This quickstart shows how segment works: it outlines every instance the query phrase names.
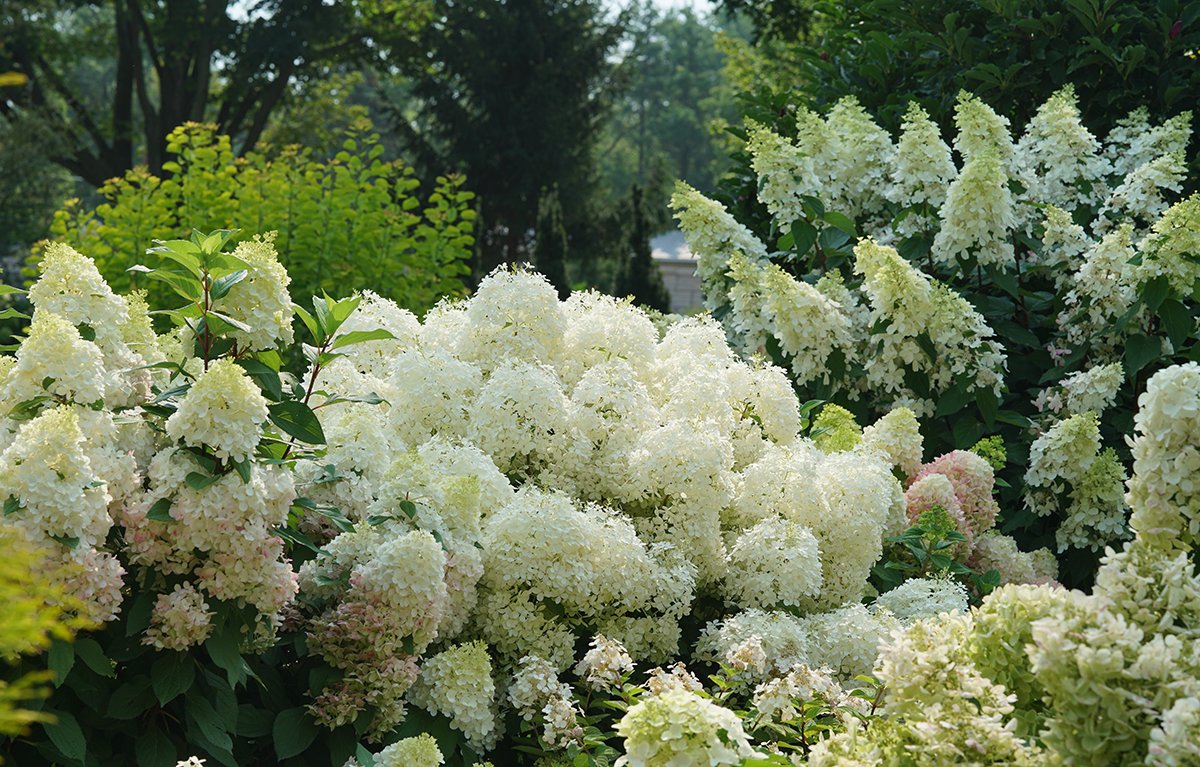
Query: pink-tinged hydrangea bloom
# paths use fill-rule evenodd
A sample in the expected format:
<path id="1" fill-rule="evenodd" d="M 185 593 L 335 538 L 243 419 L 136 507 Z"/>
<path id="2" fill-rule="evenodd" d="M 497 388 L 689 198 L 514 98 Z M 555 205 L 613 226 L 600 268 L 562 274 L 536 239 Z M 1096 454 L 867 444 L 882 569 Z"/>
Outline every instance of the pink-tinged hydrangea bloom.
<path id="1" fill-rule="evenodd" d="M 914 483 L 931 474 L 942 474 L 950 480 L 956 497 L 962 510 L 964 521 L 969 529 L 962 532 L 972 540 L 993 527 L 999 508 L 993 496 L 995 480 L 993 469 L 983 457 L 969 451 L 957 450 L 946 454 L 925 465 L 913 479 Z"/>

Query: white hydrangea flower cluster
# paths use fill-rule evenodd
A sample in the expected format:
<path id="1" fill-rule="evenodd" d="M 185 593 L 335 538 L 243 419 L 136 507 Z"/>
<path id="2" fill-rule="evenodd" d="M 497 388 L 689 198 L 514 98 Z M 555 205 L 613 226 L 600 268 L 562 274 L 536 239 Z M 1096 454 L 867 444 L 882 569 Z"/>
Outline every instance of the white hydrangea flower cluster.
<path id="1" fill-rule="evenodd" d="M 786 675 L 769 680 L 756 686 L 751 700 L 756 713 L 754 722 L 759 725 L 767 722 L 778 721 L 786 722 L 799 718 L 803 704 L 817 699 L 832 705 L 838 705 L 846 700 L 846 694 L 840 683 L 834 679 L 828 669 L 813 668 L 801 663 L 789 671 Z"/>
<path id="2" fill-rule="evenodd" d="M 1200 276 L 1200 263 L 1195 262 L 1195 255 L 1200 249 L 1200 194 L 1194 194 L 1169 208 L 1153 225 L 1150 233 L 1140 245 L 1141 264 L 1137 269 L 1137 281 L 1142 284 L 1158 276 L 1164 276 L 1176 293 L 1186 296 L 1191 294 Z"/>
<path id="3" fill-rule="evenodd" d="M 1195 563 L 1194 470 L 1200 444 L 1200 366 L 1193 363 L 1161 371 L 1152 377 L 1141 400 L 1134 448 L 1136 473 L 1130 485 L 1134 539 L 1119 552 L 1108 550 L 1090 596 L 1051 585 L 1005 586 L 993 592 L 972 612 L 920 621 L 895 634 L 880 654 L 874 673 L 888 686 L 882 709 L 887 718 L 874 720 L 868 730 L 836 735 L 815 747 L 811 764 L 838 766 L 887 763 L 901 757 L 915 764 L 946 764 L 969 754 L 974 763 L 1019 764 L 1191 764 L 1197 756 L 1196 724 L 1200 719 L 1200 652 L 1200 582 Z M 980 540 L 1005 540 L 991 532 Z"/>
<path id="4" fill-rule="evenodd" d="M 173 439 L 198 448 L 208 448 L 216 458 L 237 463 L 246 461 L 254 452 L 262 436 L 262 426 L 268 416 L 267 402 L 257 386 L 232 359 L 223 358 L 213 362 L 194 382 L 166 423 L 167 434 Z"/>
<path id="5" fill-rule="evenodd" d="M 1125 378 L 1123 365 L 1120 361 L 1102 365 L 1097 365 L 1070 375 L 1063 379 L 1058 386 L 1043 390 L 1034 403 L 1040 411 L 1066 417 L 1091 412 L 1099 416 L 1115 401 Z"/>
<path id="6" fill-rule="evenodd" d="M 213 628 L 211 620 L 214 615 L 204 597 L 191 582 L 176 585 L 171 593 L 158 595 L 151 617 L 151 625 L 146 631 L 143 641 L 156 648 L 183 651 L 191 647 L 202 644 L 211 635 Z"/>
<path id="7" fill-rule="evenodd" d="M 932 245 L 934 260 L 955 272 L 960 262 L 1008 268 L 1015 264 L 1015 254 L 1009 235 L 1017 223 L 1013 197 L 1008 186 L 1008 178 L 1001 159 L 995 152 L 987 151 L 971 157 L 949 187 L 945 204 L 940 209 L 940 225 Z"/>
<path id="8" fill-rule="evenodd" d="M 767 249 L 746 227 L 741 224 L 719 203 L 708 198 L 686 183 L 678 183 L 671 199 L 671 207 L 679 221 L 681 229 L 687 234 L 688 246 L 697 259 L 697 274 L 701 281 L 707 307 L 713 311 L 727 304 L 729 259 L 735 252 L 754 262 L 767 261 Z"/>
<path id="9" fill-rule="evenodd" d="M 451 726 L 464 734 L 471 745 L 480 750 L 491 750 L 498 736 L 496 717 L 493 708 L 495 704 L 495 685 L 492 675 L 491 659 L 485 643 L 476 641 L 451 647 L 423 661 L 420 676 L 409 693 L 410 701 L 432 713 L 441 714 L 449 718 Z"/>
<path id="10" fill-rule="evenodd" d="M 668 689 L 659 694 L 646 697 L 633 706 L 616 725 L 616 731 L 624 740 L 625 754 L 615 763 L 618 767 L 731 767 L 756 754 L 738 715 L 692 692 L 680 689 Z"/>
<path id="11" fill-rule="evenodd" d="M 748 668 L 743 671 L 750 679 L 759 680 L 785 675 L 790 669 L 800 664 L 831 669 L 844 681 L 869 672 L 876 659 L 879 643 L 901 622 L 886 609 L 869 609 L 860 604 L 850 604 L 829 612 L 816 613 L 800 618 L 785 612 L 749 609 L 728 618 L 711 622 L 705 627 L 697 644 L 696 655 L 699 660 L 710 662 L 727 662 L 750 642 L 758 641 L 765 653 L 766 663 L 761 669 Z"/>
<path id="12" fill-rule="evenodd" d="M 1129 484 L 1128 503 L 1133 509 L 1129 524 L 1140 537 L 1166 547 L 1193 551 L 1200 540 L 1200 493 L 1192 481 L 1200 469 L 1200 364 L 1190 363 L 1162 370 L 1151 377 L 1138 401 L 1139 409 L 1135 419 L 1136 439 L 1133 446 L 1133 477 Z"/>
<path id="13" fill-rule="evenodd" d="M 919 415 L 933 414 L 933 402 L 914 393 L 905 382 L 905 368 L 918 371 L 927 377 L 931 391 L 937 393 L 947 391 L 960 376 L 969 382 L 972 389 L 992 389 L 998 392 L 1003 383 L 1004 356 L 985 321 L 970 304 L 944 285 L 932 280 L 899 256 L 895 249 L 862 239 L 855 248 L 855 272 L 864 276 L 863 290 L 871 302 L 871 325 L 886 327 L 869 341 L 878 349 L 864 359 L 868 386 L 878 396 L 889 398 L 898 405 L 908 406 Z"/>
<path id="14" fill-rule="evenodd" d="M 966 613 L 968 605 L 968 596 L 965 588 L 960 582 L 947 578 L 914 578 L 906 581 L 899 586 L 880 596 L 876 601 L 877 608 L 885 609 L 905 623 L 935 617 L 939 614 L 953 612 Z"/>
<path id="15" fill-rule="evenodd" d="M 902 133 L 893 156 L 890 177 L 892 181 L 885 192 L 890 200 L 905 209 L 918 208 L 897 224 L 897 233 L 902 236 L 932 230 L 937 221 L 933 213 L 941 208 L 946 199 L 949 186 L 957 175 L 950 148 L 943 140 L 936 124 L 929 117 L 928 113 L 917 104 L 912 102 L 905 113 L 902 124 Z"/>
<path id="16" fill-rule="evenodd" d="M 423 733 L 414 737 L 402 739 L 388 746 L 375 756 L 374 764 L 378 767 L 440 767 L 445 764 L 444 757 L 439 748 L 436 741 L 431 735 Z"/>
<path id="17" fill-rule="evenodd" d="M 291 279 L 279 260 L 274 246 L 275 232 L 240 243 L 233 252 L 233 257 L 244 262 L 247 276 L 231 287 L 228 293 L 218 301 L 222 313 L 244 324 L 249 330 L 233 329 L 230 334 L 244 350 L 256 351 L 274 349 L 281 345 L 290 345 L 293 341 L 292 316 L 292 302 L 287 289 Z"/>
<path id="18" fill-rule="evenodd" d="M 1125 472 L 1115 452 L 1101 447 L 1097 416 L 1090 410 L 1058 421 L 1035 440 L 1030 447 L 1029 466 L 1025 474 L 1025 505 L 1041 517 L 1061 512 L 1063 499 L 1070 497 L 1063 522 L 1056 533 L 1059 551 L 1072 547 L 1099 549 L 1123 535 L 1126 507 L 1123 500 Z"/>
<path id="19" fill-rule="evenodd" d="M 1067 345 L 1075 348 L 1091 341 L 1095 350 L 1106 358 L 1120 353 L 1121 335 L 1116 328 L 1117 320 L 1132 308 L 1137 297 L 1136 288 L 1135 267 L 1130 263 L 1135 255 L 1132 224 L 1124 223 L 1089 248 L 1078 271 L 1071 275 L 1067 292 L 1064 298 L 1065 307 L 1057 322 L 1063 328 Z M 1136 325 L 1141 326 L 1141 317 L 1132 320 Z"/>
<path id="20" fill-rule="evenodd" d="M 99 622 L 116 619 L 122 598 L 124 567 L 106 548 L 105 540 L 114 522 L 109 507 L 122 502 L 129 486 L 126 478 L 133 473 L 132 458 L 122 456 L 115 450 L 115 428 L 110 415 L 65 404 L 45 410 L 12 430 L 0 444 L 8 443 L 0 454 L 0 497 L 5 503 L 5 519 L 24 532 L 26 539 L 41 551 L 47 563 L 47 576 L 63 585 L 67 593 L 79 599 L 87 618 Z"/>
<path id="21" fill-rule="evenodd" d="M 1039 108 L 1016 145 L 1014 162 L 1017 169 L 1016 175 L 1026 189 L 1027 199 L 1033 203 L 1054 204 L 1071 213 L 1079 206 L 1093 205 L 1102 200 L 1106 192 L 1104 180 L 1112 171 L 1102 154 L 1100 143 L 1081 123 L 1077 99 L 1073 85 L 1068 85 L 1055 93 Z"/>
<path id="22" fill-rule="evenodd" d="M 623 675 L 633 673 L 634 663 L 622 644 L 599 634 L 592 639 L 589 652 L 585 653 L 574 672 L 593 689 L 598 691 L 611 690 L 619 684 Z"/>

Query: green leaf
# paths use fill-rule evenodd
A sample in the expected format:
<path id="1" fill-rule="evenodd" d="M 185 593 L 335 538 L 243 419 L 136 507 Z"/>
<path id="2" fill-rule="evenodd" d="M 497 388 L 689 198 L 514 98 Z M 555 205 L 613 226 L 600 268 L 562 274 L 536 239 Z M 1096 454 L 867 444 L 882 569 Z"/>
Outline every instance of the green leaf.
<path id="1" fill-rule="evenodd" d="M 284 401 L 269 406 L 270 420 L 285 433 L 296 439 L 309 444 L 325 444 L 325 437 L 321 425 L 314 412 L 304 403 L 297 401 Z"/>
<path id="2" fill-rule="evenodd" d="M 330 348 L 336 349 L 363 342 L 375 340 L 387 340 L 396 338 L 390 331 L 382 328 L 372 330 L 354 331 L 336 337 Z"/>
<path id="3" fill-rule="evenodd" d="M 283 399 L 283 388 L 281 379 L 277 370 L 258 360 L 245 358 L 235 361 L 255 382 L 271 401 L 278 401 Z"/>
<path id="4" fill-rule="evenodd" d="M 138 767 L 173 767 L 178 762 L 178 754 L 170 738 L 159 729 L 153 726 L 149 729 L 145 730 L 139 735 L 135 745 L 135 755 Z"/>
<path id="5" fill-rule="evenodd" d="M 157 269 L 147 273 L 148 278 L 164 282 L 176 293 L 189 302 L 195 302 L 201 300 L 202 292 L 200 284 L 193 278 L 184 272 L 161 269 Z"/>
<path id="6" fill-rule="evenodd" d="M 802 257 L 808 253 L 816 242 L 818 235 L 818 230 L 813 225 L 801 219 L 793 223 L 791 229 L 794 250 L 798 257 Z"/>
<path id="7" fill-rule="evenodd" d="M 71 643 L 63 640 L 55 640 L 52 644 L 48 653 L 48 669 L 54 673 L 53 683 L 56 687 L 62 686 L 75 663 L 75 651 Z"/>
<path id="8" fill-rule="evenodd" d="M 1165 330 L 1175 350 L 1180 350 L 1187 339 L 1191 334 L 1194 328 L 1194 321 L 1190 312 L 1182 302 L 1174 299 L 1170 299 L 1163 302 L 1157 310 L 1158 315 L 1162 321 Z"/>
<path id="9" fill-rule="evenodd" d="M 355 751 L 355 758 L 362 767 L 375 767 L 375 755 L 373 754 L 360 744 L 357 744 Z"/>
<path id="10" fill-rule="evenodd" d="M 1159 307 L 1169 295 L 1171 291 L 1170 283 L 1168 279 L 1165 275 L 1158 275 L 1141 286 L 1140 292 L 1143 302 L 1153 311 L 1157 311 Z"/>
<path id="11" fill-rule="evenodd" d="M 149 679 L 143 676 L 136 678 L 118 688 L 108 701 L 107 716 L 112 719 L 125 720 L 133 719 L 154 705 L 155 700 Z"/>
<path id="12" fill-rule="evenodd" d="M 3 512 L 5 516 L 6 516 L 16 512 L 21 508 L 19 498 L 15 496 L 10 496 L 4 501 Z"/>
<path id="13" fill-rule="evenodd" d="M 402 512 L 410 519 L 415 519 L 417 512 L 417 507 L 413 501 L 405 499 L 400 502 L 399 506 Z"/>
<path id="14" fill-rule="evenodd" d="M 1160 355 L 1162 351 L 1162 345 L 1160 339 L 1139 333 L 1129 337 L 1126 342 L 1124 359 L 1126 374 L 1131 377 Z"/>
<path id="15" fill-rule="evenodd" d="M 0 320 L 7 319 L 30 319 L 30 316 L 14 308 L 9 307 L 2 310 L 0 310 Z"/>
<path id="16" fill-rule="evenodd" d="M 172 522 L 176 520 L 169 514 L 173 501 L 169 498 L 159 498 L 150 508 L 147 515 L 147 519 L 162 522 Z"/>
<path id="17" fill-rule="evenodd" d="M 47 537 L 49 537 L 68 549 L 73 550 L 79 545 L 80 540 L 77 536 L 54 535 L 52 534 Z"/>
<path id="18" fill-rule="evenodd" d="M 232 747 L 232 739 L 228 733 L 234 728 L 235 722 L 225 723 L 207 698 L 194 691 L 186 697 L 186 715 L 197 727 L 202 735 L 223 751 L 229 751 Z"/>
<path id="19" fill-rule="evenodd" d="M 283 710 L 276 716 L 272 729 L 272 736 L 277 757 L 281 761 L 303 753 L 317 737 L 318 729 L 302 707 Z"/>
<path id="20" fill-rule="evenodd" d="M 293 308 L 296 314 L 305 325 L 318 345 L 324 342 L 325 337 L 312 314 L 311 314 L 298 305 L 294 305 Z"/>
<path id="21" fill-rule="evenodd" d="M 251 479 L 251 462 L 248 458 L 241 461 L 231 462 L 231 465 L 245 484 L 249 483 Z"/>
<path id="22" fill-rule="evenodd" d="M 116 678 L 115 663 L 109 659 L 100 645 L 96 640 L 89 638 L 76 639 L 75 646 L 75 654 L 91 670 L 98 675 L 107 678 Z"/>
<path id="23" fill-rule="evenodd" d="M 238 708 L 237 727 L 236 732 L 241 737 L 258 738 L 270 735 L 275 716 L 273 712 L 257 708 L 249 704 L 241 704 Z"/>
<path id="24" fill-rule="evenodd" d="M 246 278 L 249 274 L 247 270 L 242 269 L 232 272 L 214 280 L 210 289 L 210 296 L 215 300 L 223 298 L 228 294 L 232 287 Z"/>
<path id="25" fill-rule="evenodd" d="M 838 229 L 850 236 L 854 236 L 857 232 L 855 224 L 853 220 L 845 214 L 835 211 L 826 211 L 822 217 L 825 222 Z"/>
<path id="26" fill-rule="evenodd" d="M 227 627 L 207 640 L 204 645 L 210 657 L 217 666 L 225 671 L 230 686 L 235 687 L 246 679 L 246 664 L 240 653 L 240 635 L 236 628 Z"/>
<path id="27" fill-rule="evenodd" d="M 938 358 L 936 347 L 928 333 L 922 332 L 915 337 L 918 345 L 925 353 L 931 361 L 936 362 Z"/>
<path id="28" fill-rule="evenodd" d="M 44 727 L 47 735 L 56 748 L 65 756 L 70 759 L 81 762 L 85 759 L 87 751 L 87 743 L 81 727 L 74 715 L 64 711 L 53 711 L 52 714 L 56 721 L 52 724 L 45 724 Z"/>
<path id="29" fill-rule="evenodd" d="M 186 484 L 193 490 L 199 491 L 219 481 L 221 476 L 210 475 L 197 472 L 191 472 L 185 478 Z"/>
<path id="30" fill-rule="evenodd" d="M 160 704 L 165 705 L 190 689 L 195 680 L 195 663 L 187 653 L 171 652 L 164 652 L 154 663 L 151 669 L 152 688 Z"/>
<path id="31" fill-rule="evenodd" d="M 27 291 L 11 286 L 1 283 L 0 284 L 0 296 L 12 294 L 22 294 L 27 292 Z"/>
<path id="32" fill-rule="evenodd" d="M 198 280 L 202 277 L 201 263 L 198 257 L 199 250 L 191 242 L 184 240 L 175 240 L 173 241 L 158 241 L 159 245 L 147 249 L 147 253 L 154 253 L 171 260 L 182 266 Z"/>

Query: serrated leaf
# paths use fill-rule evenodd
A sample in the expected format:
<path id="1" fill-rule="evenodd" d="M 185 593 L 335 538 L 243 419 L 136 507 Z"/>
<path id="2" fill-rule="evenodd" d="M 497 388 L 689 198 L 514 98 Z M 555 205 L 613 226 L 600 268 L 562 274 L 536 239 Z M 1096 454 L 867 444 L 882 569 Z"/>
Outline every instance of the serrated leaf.
<path id="1" fill-rule="evenodd" d="M 1143 301 L 1152 311 L 1157 311 L 1159 307 L 1170 294 L 1171 288 L 1168 278 L 1164 275 L 1160 275 L 1155 277 L 1143 284 L 1140 290 L 1140 294 Z"/>
<path id="2" fill-rule="evenodd" d="M 270 420 L 285 433 L 298 440 L 310 444 L 325 444 L 325 437 L 321 425 L 314 412 L 304 403 L 297 401 L 286 401 L 269 405 Z"/>
<path id="3" fill-rule="evenodd" d="M 145 677 L 138 677 L 117 688 L 108 701 L 107 716 L 113 719 L 122 720 L 133 719 L 152 706 L 155 700 L 149 679 Z"/>
<path id="4" fill-rule="evenodd" d="M 240 653 L 240 637 L 235 630 L 227 627 L 224 631 L 213 635 L 204 644 L 209 656 L 218 667 L 225 671 L 229 685 L 235 687 L 246 679 L 246 664 Z"/>
<path id="5" fill-rule="evenodd" d="M 1181 348 L 1194 329 L 1194 320 L 1188 308 L 1181 302 L 1174 299 L 1163 301 L 1157 311 L 1173 347 L 1177 350 Z"/>
<path id="6" fill-rule="evenodd" d="M 214 280 L 210 288 L 210 294 L 213 299 L 218 300 L 225 297 L 234 286 L 246 278 L 249 274 L 247 270 L 242 269 L 230 273 Z"/>
<path id="7" fill-rule="evenodd" d="M 303 708 L 297 707 L 281 711 L 276 717 L 272 727 L 272 736 L 277 757 L 281 761 L 301 754 L 311 745 L 318 735 L 319 730 Z"/>

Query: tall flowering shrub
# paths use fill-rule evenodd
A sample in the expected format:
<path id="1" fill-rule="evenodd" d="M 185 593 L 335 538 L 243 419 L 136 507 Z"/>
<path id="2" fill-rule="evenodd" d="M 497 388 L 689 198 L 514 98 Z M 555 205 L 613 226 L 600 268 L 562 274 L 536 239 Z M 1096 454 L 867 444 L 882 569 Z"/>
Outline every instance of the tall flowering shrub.
<path id="1" fill-rule="evenodd" d="M 1151 372 L 1167 364 L 1194 359 L 1197 271 L 1194 258 L 1199 197 L 1179 198 L 1184 184 L 1192 115 L 1185 113 L 1155 126 L 1142 109 L 1127 116 L 1102 142 L 1081 123 L 1073 88 L 1066 87 L 1047 100 L 1018 137 L 1008 119 L 968 93 L 959 94 L 952 141 L 914 103 L 895 139 L 876 126 L 851 96 L 822 115 L 801 108 L 793 124 L 749 124 L 746 144 L 765 218 L 739 222 L 720 204 L 681 184 L 671 204 L 694 252 L 709 308 L 743 354 L 764 354 L 789 372 L 803 394 L 836 402 L 865 420 L 902 405 L 925 419 L 954 419 L 927 433 L 938 451 L 969 447 L 987 435 L 1001 438 L 1013 465 L 1003 472 L 1004 524 L 1027 547 L 1051 546 L 1065 556 L 1067 580 L 1087 583 L 1099 552 L 1129 536 L 1121 488 L 1131 461 L 1124 437 L 1131 432 L 1134 401 Z"/>
<path id="2" fill-rule="evenodd" d="M 626 302 L 587 292 L 562 300 L 543 278 L 522 270 L 497 270 L 469 300 L 445 300 L 422 320 L 374 292 L 295 305 L 272 238 L 220 232 L 158 243 L 139 270 L 177 297 L 174 307 L 151 314 L 144 295 L 112 292 L 91 259 L 63 245 L 51 246 L 28 296 L 34 309 L 26 340 L 0 362 L 0 489 L 7 523 L 45 556 L 50 577 L 98 629 L 73 646 L 57 644 L 47 659 L 59 685 L 46 704 L 46 723 L 0 749 L 14 763 L 171 765 L 192 755 L 222 765 L 472 763 L 491 751 L 503 759 L 515 745 L 554 760 L 567 753 L 610 764 L 627 737 L 626 763 L 651 765 L 666 757 L 656 733 L 690 722 L 674 746 L 726 762 L 765 752 L 765 743 L 837 731 L 858 676 L 872 669 L 879 639 L 899 625 L 968 604 L 955 567 L 979 549 L 995 516 L 992 465 L 975 453 L 947 454 L 928 462 L 916 414 L 900 407 L 863 429 L 849 413 L 802 404 L 781 368 L 740 358 L 712 318 L 654 319 Z M 940 535 L 876 602 L 872 569 L 915 521 L 907 487 L 940 476 Z M 620 729 L 602 729 L 589 707 L 590 693 L 630 709 Z M 732 688 L 708 692 L 680 662 L 718 671 Z M 1007 574 L 1016 583 L 1053 577 L 1031 560 Z M 287 370 L 288 347 L 303 343 L 305 367 Z M 682 684 L 688 694 L 651 698 Z M 621 690 L 637 672 L 638 690 Z"/>

